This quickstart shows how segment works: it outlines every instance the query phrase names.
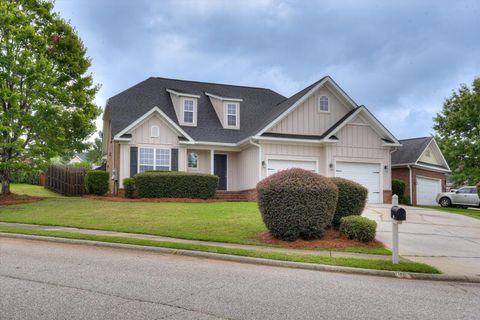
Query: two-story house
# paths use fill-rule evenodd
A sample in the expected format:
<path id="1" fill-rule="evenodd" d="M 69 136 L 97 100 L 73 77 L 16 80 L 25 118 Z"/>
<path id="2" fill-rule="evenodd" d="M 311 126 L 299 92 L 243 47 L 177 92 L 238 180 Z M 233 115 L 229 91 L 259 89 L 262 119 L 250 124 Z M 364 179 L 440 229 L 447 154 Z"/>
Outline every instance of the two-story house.
<path id="1" fill-rule="evenodd" d="M 369 189 L 368 199 L 370 203 L 391 202 L 391 152 L 401 144 L 371 113 L 366 107 L 357 105 L 330 77 L 327 76 L 288 98 L 269 89 L 252 87 L 159 78 L 150 78 L 108 99 L 104 114 L 104 151 L 107 161 L 107 169 L 118 181 L 117 188 L 123 188 L 122 180 L 145 170 L 174 170 L 215 174 L 220 177 L 219 190 L 241 192 L 251 198 L 258 181 L 280 170 L 295 167 L 303 168 L 327 176 L 340 176 L 359 182 Z"/>

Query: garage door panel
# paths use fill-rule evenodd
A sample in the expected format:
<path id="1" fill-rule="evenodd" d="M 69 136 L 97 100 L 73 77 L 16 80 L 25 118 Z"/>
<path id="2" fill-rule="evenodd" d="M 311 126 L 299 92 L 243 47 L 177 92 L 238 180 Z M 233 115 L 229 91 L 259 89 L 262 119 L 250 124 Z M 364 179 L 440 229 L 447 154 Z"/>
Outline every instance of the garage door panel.
<path id="1" fill-rule="evenodd" d="M 317 165 L 315 161 L 292 160 L 268 159 L 267 174 L 270 175 L 280 171 L 293 168 L 300 168 L 309 171 L 313 172 L 317 172 Z"/>
<path id="2" fill-rule="evenodd" d="M 416 177 L 416 187 L 417 205 L 438 205 L 436 202 L 436 195 L 441 192 L 441 180 L 437 179 L 431 179 L 420 177 Z"/>
<path id="3" fill-rule="evenodd" d="M 368 189 L 368 203 L 380 203 L 381 199 L 380 176 L 380 165 L 373 163 L 365 163 L 343 162 L 337 162 L 336 167 L 336 176 L 351 180 L 356 182 L 362 185 Z"/>

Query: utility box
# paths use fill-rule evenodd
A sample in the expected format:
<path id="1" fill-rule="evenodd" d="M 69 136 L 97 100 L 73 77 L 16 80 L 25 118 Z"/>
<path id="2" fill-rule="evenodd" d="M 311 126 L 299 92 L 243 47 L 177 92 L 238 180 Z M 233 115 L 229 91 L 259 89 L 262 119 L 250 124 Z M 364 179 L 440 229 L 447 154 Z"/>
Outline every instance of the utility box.
<path id="1" fill-rule="evenodd" d="M 406 219 L 406 210 L 402 208 L 397 206 L 393 206 L 391 209 L 391 217 L 393 220 L 400 221 L 405 221 Z"/>

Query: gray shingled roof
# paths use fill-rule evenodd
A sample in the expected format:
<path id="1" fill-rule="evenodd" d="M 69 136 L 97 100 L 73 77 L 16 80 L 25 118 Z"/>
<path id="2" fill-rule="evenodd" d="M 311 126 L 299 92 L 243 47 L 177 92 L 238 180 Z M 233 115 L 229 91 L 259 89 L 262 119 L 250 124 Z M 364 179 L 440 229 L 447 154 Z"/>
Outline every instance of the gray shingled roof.
<path id="1" fill-rule="evenodd" d="M 112 134 L 115 135 L 157 105 L 170 119 L 179 124 L 167 89 L 182 92 L 199 95 L 197 127 L 182 126 L 182 129 L 196 141 L 202 141 L 232 143 L 236 143 L 258 132 L 266 121 L 273 114 L 279 114 L 289 107 L 286 105 L 279 105 L 287 98 L 269 89 L 220 84 L 152 77 L 110 98 L 107 104 L 111 116 Z M 209 99 L 205 92 L 225 97 L 243 99 L 240 109 L 240 130 L 224 129 L 221 124 Z"/>
<path id="2" fill-rule="evenodd" d="M 421 137 L 417 138 L 413 138 L 411 139 L 399 140 L 403 147 L 399 147 L 396 151 L 392 153 L 391 162 L 392 160 L 392 165 L 399 164 L 411 164 L 415 163 L 433 138 L 434 137 Z"/>

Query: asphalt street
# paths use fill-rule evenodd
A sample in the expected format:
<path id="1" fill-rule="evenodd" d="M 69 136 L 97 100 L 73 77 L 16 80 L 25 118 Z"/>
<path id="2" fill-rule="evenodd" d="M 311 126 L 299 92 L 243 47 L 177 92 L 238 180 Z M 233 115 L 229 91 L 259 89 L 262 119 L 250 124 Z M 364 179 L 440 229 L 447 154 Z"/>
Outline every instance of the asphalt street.
<path id="1" fill-rule="evenodd" d="M 250 319 L 480 319 L 480 285 L 399 279 L 334 273 L 262 266 L 119 249 L 102 248 L 83 245 L 61 244 L 40 241 L 0 238 L 0 319 Z"/>

